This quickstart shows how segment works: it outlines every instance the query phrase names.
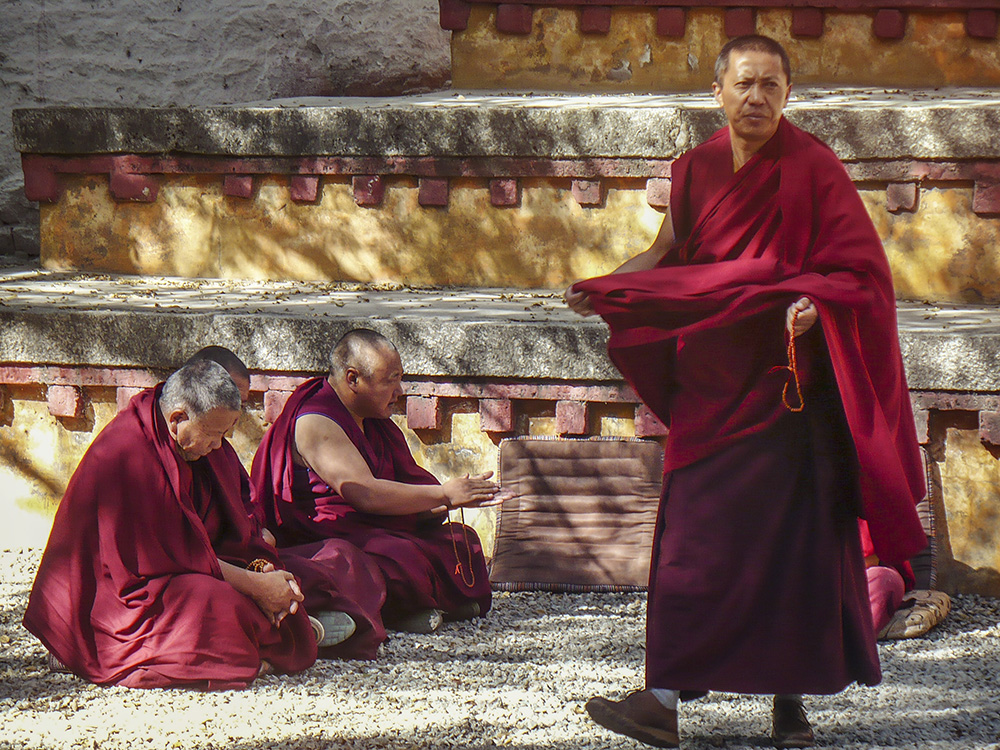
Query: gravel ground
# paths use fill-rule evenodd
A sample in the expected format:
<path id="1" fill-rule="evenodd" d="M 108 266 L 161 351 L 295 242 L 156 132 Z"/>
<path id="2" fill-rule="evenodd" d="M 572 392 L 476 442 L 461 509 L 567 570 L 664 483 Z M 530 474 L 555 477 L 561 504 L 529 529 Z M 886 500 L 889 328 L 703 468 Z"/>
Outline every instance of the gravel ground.
<path id="1" fill-rule="evenodd" d="M 101 688 L 46 670 L 44 648 L 19 626 L 39 551 L 0 552 L 0 748 L 230 748 L 234 750 L 338 748 L 645 748 L 591 724 L 583 710 L 585 700 L 595 694 L 615 696 L 640 686 L 644 656 L 643 641 L 644 594 L 497 594 L 493 613 L 481 621 L 449 625 L 433 636 L 394 634 L 375 663 L 323 661 L 301 675 L 264 677 L 249 690 L 212 693 Z M 807 698 L 819 746 L 850 748 L 1000 748 L 1000 707 L 997 674 L 1000 663 L 1000 600 L 959 596 L 947 621 L 925 638 L 881 644 L 885 681 L 877 688 L 851 688 L 836 696 Z M 769 701 L 764 697 L 716 694 L 681 707 L 682 748 L 769 748 Z"/>

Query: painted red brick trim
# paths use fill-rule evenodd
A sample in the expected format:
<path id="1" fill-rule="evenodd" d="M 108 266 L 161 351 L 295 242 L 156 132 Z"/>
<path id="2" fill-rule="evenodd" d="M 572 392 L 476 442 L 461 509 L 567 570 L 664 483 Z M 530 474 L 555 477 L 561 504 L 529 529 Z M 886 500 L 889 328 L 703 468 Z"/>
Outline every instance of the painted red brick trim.
<path id="1" fill-rule="evenodd" d="M 62 194 L 61 175 L 109 174 L 140 189 L 122 197 L 126 200 L 155 200 L 161 176 L 179 174 L 204 174 L 221 176 L 224 195 L 248 199 L 253 197 L 255 176 L 288 177 L 292 200 L 307 202 L 319 201 L 322 175 L 350 176 L 357 205 L 375 207 L 382 203 L 390 176 L 418 177 L 420 205 L 443 206 L 448 204 L 449 177 L 474 177 L 484 180 L 495 206 L 519 206 L 520 199 L 519 177 L 570 178 L 572 193 L 581 205 L 600 205 L 606 191 L 601 178 L 636 179 L 635 190 L 645 179 L 649 205 L 664 209 L 669 203 L 670 159 L 578 159 L 574 160 L 499 158 L 469 159 L 439 158 L 351 158 L 321 157 L 291 158 L 167 157 L 132 155 L 116 157 L 23 155 L 22 159 L 26 196 L 33 201 L 58 201 Z M 848 172 L 856 183 L 885 183 L 889 192 L 890 210 L 913 210 L 921 182 L 975 184 L 974 212 L 990 216 L 1000 213 L 1000 161 L 869 161 L 844 163 Z M 143 186 L 150 186 L 149 196 L 142 193 Z"/>
<path id="2" fill-rule="evenodd" d="M 976 38 L 995 38 L 997 34 L 997 8 L 994 0 L 888 0 L 868 3 L 857 0 L 744 0 L 735 8 L 730 0 L 523 0 L 515 5 L 497 0 L 474 0 L 477 5 L 495 6 L 495 24 L 498 32 L 525 35 L 530 33 L 533 7 L 570 7 L 580 10 L 580 32 L 590 34 L 607 34 L 610 30 L 610 15 L 616 7 L 647 8 L 657 11 L 657 34 L 667 37 L 682 37 L 685 31 L 685 8 L 724 8 L 724 31 L 730 37 L 753 32 L 755 27 L 753 15 L 756 9 L 790 9 L 793 13 L 792 35 L 803 37 L 817 37 L 823 34 L 823 11 L 873 14 L 872 34 L 878 38 L 893 40 L 903 38 L 906 26 L 906 11 L 928 13 L 957 11 L 966 13 L 965 31 L 968 36 Z M 440 24 L 444 30 L 463 31 L 467 29 L 473 2 L 464 0 L 439 0 Z"/>
<path id="3" fill-rule="evenodd" d="M 915 212 L 918 206 L 919 194 L 917 183 L 910 182 L 908 183 L 890 183 L 887 187 L 887 206 L 889 211 L 894 213 L 905 212 Z"/>

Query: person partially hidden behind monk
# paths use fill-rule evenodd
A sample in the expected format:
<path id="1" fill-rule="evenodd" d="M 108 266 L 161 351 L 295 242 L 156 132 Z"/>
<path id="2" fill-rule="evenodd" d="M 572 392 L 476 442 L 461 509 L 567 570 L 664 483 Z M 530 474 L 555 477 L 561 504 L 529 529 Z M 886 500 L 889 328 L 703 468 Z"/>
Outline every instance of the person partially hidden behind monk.
<path id="1" fill-rule="evenodd" d="M 332 538 L 349 541 L 361 549 L 383 574 L 387 596 L 381 612 L 385 626 L 396 630 L 427 633 L 436 630 L 444 620 L 463 620 L 486 614 L 491 605 L 491 591 L 483 552 L 475 531 L 461 523 L 447 522 L 448 511 L 499 502 L 499 489 L 486 474 L 461 477 L 442 483 L 414 461 L 403 434 L 390 417 L 395 402 L 401 395 L 402 363 L 394 344 L 372 330 L 358 329 L 346 333 L 331 350 L 329 376 L 307 379 L 290 397 L 279 417 L 265 434 L 253 462 L 251 474 L 255 510 L 283 548 L 305 545 Z"/>
<path id="2" fill-rule="evenodd" d="M 267 670 L 291 673 L 308 668 L 317 656 L 317 644 L 294 576 L 281 568 L 275 550 L 253 530 L 241 497 L 241 465 L 224 450 L 225 436 L 235 424 L 242 408 L 239 390 L 223 367 L 208 360 L 182 366 L 162 384 L 139 393 L 101 432 L 78 465 L 58 509 L 24 617 L 24 626 L 42 641 L 52 657 L 77 675 L 97 684 L 145 688 L 186 686 L 202 689 L 243 688 Z"/>
<path id="3" fill-rule="evenodd" d="M 282 549 L 279 556 L 281 567 L 293 573 L 304 597 L 303 604 L 308 612 L 317 639 L 320 658 L 374 659 L 386 635 L 381 618 L 381 609 L 385 599 L 385 588 L 381 573 L 365 554 L 348 542 L 338 539 L 327 539 L 300 546 Z M 232 351 L 217 344 L 202 348 L 189 358 L 187 364 L 201 360 L 214 361 L 225 369 L 239 390 L 243 404 L 249 399 L 251 381 L 248 366 Z M 224 440 L 221 450 L 241 480 L 241 496 L 255 534 L 274 547 L 276 539 L 259 521 L 251 503 L 249 479 L 236 453 Z"/>

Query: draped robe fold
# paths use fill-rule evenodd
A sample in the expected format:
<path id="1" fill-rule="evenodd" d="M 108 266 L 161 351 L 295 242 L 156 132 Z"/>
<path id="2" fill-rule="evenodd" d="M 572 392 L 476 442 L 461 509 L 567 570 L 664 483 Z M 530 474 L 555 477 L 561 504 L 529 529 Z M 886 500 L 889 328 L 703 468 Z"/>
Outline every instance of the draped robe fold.
<path id="1" fill-rule="evenodd" d="M 60 503 L 24 616 L 24 626 L 41 640 L 48 650 L 76 674 L 94 683 L 142 688 L 185 686 L 207 689 L 242 688 L 253 682 L 264 659 L 280 672 L 299 672 L 312 664 L 316 656 L 315 640 L 304 609 L 274 627 L 254 602 L 223 580 L 219 559 L 242 568 L 258 557 L 278 564 L 277 552 L 254 534 L 241 495 L 249 490 L 246 473 L 228 442 L 197 462 L 187 462 L 177 453 L 158 406 L 159 387 L 141 392 L 101 431 L 80 462 Z"/>
<path id="2" fill-rule="evenodd" d="M 431 608 L 451 612 L 470 602 L 476 602 L 484 615 L 491 606 L 491 591 L 482 548 L 475 530 L 458 523 L 444 523 L 444 517 L 426 518 L 415 515 L 379 515 L 359 512 L 333 490 L 317 473 L 293 462 L 295 420 L 307 414 L 319 414 L 337 423 L 361 454 L 375 477 L 408 484 L 437 484 L 436 478 L 416 463 L 400 429 L 389 419 L 365 419 L 362 431 L 325 378 L 314 378 L 303 383 L 290 397 L 277 421 L 267 430 L 255 457 L 251 472 L 254 509 L 260 522 L 272 530 L 283 553 L 288 548 L 332 539 L 345 540 L 360 548 L 381 572 L 385 582 L 386 600 L 381 614 L 386 623 L 418 610 Z"/>
<path id="3" fill-rule="evenodd" d="M 925 487 L 898 341 L 891 276 L 879 237 L 840 161 L 822 142 L 782 120 L 775 136 L 734 175 L 728 127 L 673 163 L 670 211 L 677 240 L 656 268 L 578 282 L 610 327 L 609 354 L 649 408 L 668 426 L 664 491 L 654 545 L 647 626 L 647 685 L 694 691 L 831 693 L 854 681 L 875 685 L 880 679 L 855 514 L 866 516 L 880 558 L 901 562 L 927 545 L 914 507 Z M 787 410 L 799 400 L 786 361 L 785 309 L 802 295 L 811 298 L 819 311 L 819 324 L 795 341 L 805 409 L 799 414 Z"/>

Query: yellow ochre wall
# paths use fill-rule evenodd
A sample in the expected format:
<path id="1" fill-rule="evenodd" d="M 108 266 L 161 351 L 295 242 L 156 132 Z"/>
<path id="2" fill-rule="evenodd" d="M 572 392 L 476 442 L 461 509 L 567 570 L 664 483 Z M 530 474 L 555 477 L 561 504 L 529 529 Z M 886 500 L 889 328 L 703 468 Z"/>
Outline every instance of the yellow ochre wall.
<path id="1" fill-rule="evenodd" d="M 663 216 L 647 204 L 644 180 L 609 180 L 604 208 L 584 208 L 571 195 L 569 179 L 523 179 L 520 207 L 492 207 L 484 180 L 454 179 L 448 208 L 420 207 L 413 178 L 389 178 L 384 203 L 378 207 L 356 206 L 348 179 L 325 180 L 318 205 L 291 202 L 285 176 L 266 177 L 251 200 L 223 196 L 220 180 L 193 176 L 166 178 L 154 203 L 121 203 L 110 197 L 106 176 L 66 177 L 63 197 L 55 204 L 41 204 L 42 265 L 52 270 L 80 270 L 187 277 L 376 282 L 483 287 L 561 288 L 580 278 L 606 273 L 650 244 Z M 916 213 L 889 213 L 885 189 L 863 188 L 861 195 L 885 244 L 900 299 L 992 304 L 1000 302 L 1000 219 L 972 213 L 972 187 L 922 187 Z"/>
<path id="2" fill-rule="evenodd" d="M 496 30 L 494 6 L 473 5 L 468 28 L 452 34 L 453 87 L 458 88 L 514 90 L 603 92 L 704 91 L 711 86 L 715 56 L 728 39 L 723 28 L 724 9 L 690 9 L 684 38 L 659 37 L 656 32 L 656 8 L 613 7 L 609 34 L 581 34 L 577 8 L 536 7 L 530 35 L 505 34 Z M 904 38 L 888 40 L 876 38 L 872 30 L 873 12 L 825 12 L 824 33 L 818 38 L 794 37 L 791 33 L 791 9 L 775 9 L 756 12 L 756 31 L 780 41 L 788 50 L 796 83 L 902 87 L 993 86 L 1000 84 L 1000 47 L 995 40 L 969 38 L 965 31 L 964 12 L 908 12 Z"/>

